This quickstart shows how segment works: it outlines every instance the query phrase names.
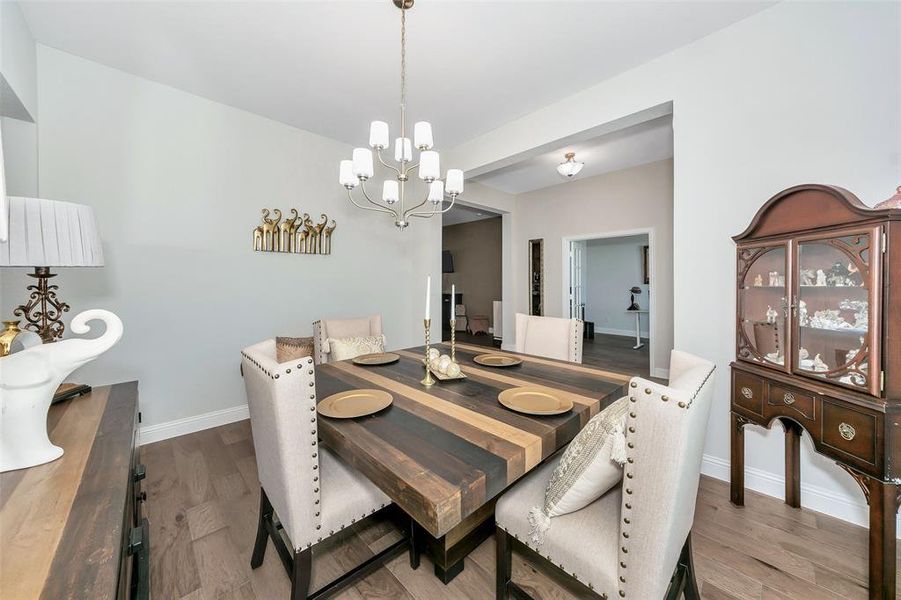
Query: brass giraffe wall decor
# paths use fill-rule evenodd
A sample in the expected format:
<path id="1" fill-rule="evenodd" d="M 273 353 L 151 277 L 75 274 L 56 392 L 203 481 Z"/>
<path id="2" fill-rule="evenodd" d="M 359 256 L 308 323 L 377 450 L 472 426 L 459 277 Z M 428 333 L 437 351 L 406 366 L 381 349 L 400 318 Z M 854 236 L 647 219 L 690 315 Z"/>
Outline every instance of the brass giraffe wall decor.
<path id="1" fill-rule="evenodd" d="M 283 220 L 283 212 L 279 209 L 261 209 L 262 224 L 253 229 L 253 251 L 278 252 L 304 254 L 331 254 L 331 242 L 333 233 L 336 228 L 336 222 L 328 219 L 327 215 L 321 214 L 318 222 L 314 222 L 308 213 L 301 214 L 293 207 L 289 212 L 292 216 Z"/>

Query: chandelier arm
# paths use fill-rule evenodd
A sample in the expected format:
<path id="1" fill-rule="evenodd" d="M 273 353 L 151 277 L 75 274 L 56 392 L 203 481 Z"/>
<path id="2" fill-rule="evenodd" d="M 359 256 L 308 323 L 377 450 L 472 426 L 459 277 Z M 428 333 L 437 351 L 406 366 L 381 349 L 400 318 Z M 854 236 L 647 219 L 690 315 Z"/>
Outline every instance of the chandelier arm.
<path id="1" fill-rule="evenodd" d="M 447 207 L 440 210 L 433 210 L 429 212 L 410 213 L 405 215 L 405 218 L 414 216 L 422 218 L 428 218 L 439 214 L 443 214 L 449 211 L 454 205 L 456 196 L 452 196 L 450 202 Z"/>
<path id="2" fill-rule="evenodd" d="M 396 219 L 397 216 L 395 212 L 389 209 L 376 205 L 376 207 L 370 207 L 361 205 L 356 202 L 353 197 L 351 190 L 348 190 L 348 197 L 353 204 L 358 208 L 365 210 L 373 211 L 378 212 L 383 212 L 394 215 Z"/>
<path id="3" fill-rule="evenodd" d="M 419 208 L 424 205 L 428 202 L 428 198 L 427 198 L 418 204 L 408 209 L 403 213 L 405 218 L 416 211 Z"/>
<path id="4" fill-rule="evenodd" d="M 364 182 L 361 181 L 360 188 L 362 193 L 368 202 L 378 209 L 388 213 L 393 214 L 396 218 L 398 215 L 397 211 L 389 207 L 379 203 L 371 199 L 365 188 Z"/>
<path id="5" fill-rule="evenodd" d="M 381 149 L 377 149 L 376 154 L 379 161 L 382 165 L 392 170 L 399 176 L 402 174 L 401 170 L 394 166 L 386 162 L 382 157 L 381 153 Z"/>
<path id="6" fill-rule="evenodd" d="M 407 166 L 403 169 L 403 174 L 404 176 L 408 176 L 410 172 L 418 168 L 420 163 L 416 162 L 418 163 L 411 164 Z"/>

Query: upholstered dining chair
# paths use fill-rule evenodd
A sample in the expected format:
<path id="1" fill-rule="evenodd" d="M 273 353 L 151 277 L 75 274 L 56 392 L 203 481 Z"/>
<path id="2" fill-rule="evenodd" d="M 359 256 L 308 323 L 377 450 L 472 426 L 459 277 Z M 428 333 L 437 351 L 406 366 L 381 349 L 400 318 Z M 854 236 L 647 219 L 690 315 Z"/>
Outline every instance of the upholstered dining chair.
<path id="1" fill-rule="evenodd" d="M 496 506 L 497 569 L 496 598 L 501 599 L 513 594 L 518 598 L 529 596 L 511 581 L 512 548 L 540 556 L 583 586 L 585 595 L 644 600 L 685 597 L 690 600 L 700 598 L 692 564 L 690 538 L 700 474 L 701 460 L 713 390 L 714 363 L 674 349 L 671 355 L 669 387 L 636 377 L 629 382 L 629 410 L 626 423 L 626 460 L 622 483 L 581 510 L 553 518 L 540 546 L 530 540 L 529 508 L 544 503 L 546 485 L 559 461 L 552 458 L 502 496 Z"/>
<path id="2" fill-rule="evenodd" d="M 419 556 L 410 536 L 402 539 L 353 570 L 308 596 L 312 567 L 312 549 L 319 543 L 349 526 L 389 506 L 391 500 L 370 482 L 317 441 L 317 426 L 315 368 L 311 357 L 280 364 L 276 362 L 275 340 L 269 339 L 242 350 L 242 364 L 261 491 L 259 523 L 250 566 L 256 568 L 261 565 L 270 538 L 292 581 L 291 600 L 316 598 L 331 593 L 371 571 L 409 547 L 411 567 L 418 568 Z M 282 533 L 286 535 L 289 546 L 284 542 Z"/>
<path id="3" fill-rule="evenodd" d="M 329 338 L 344 338 L 359 337 L 382 336 L 384 344 L 384 336 L 382 330 L 382 320 L 381 315 L 372 315 L 367 317 L 336 319 L 322 319 L 313 323 L 314 333 L 314 355 L 317 364 L 323 364 L 329 362 L 329 357 L 331 350 L 328 342 Z"/>
<path id="4" fill-rule="evenodd" d="M 582 343 L 584 324 L 582 320 L 551 317 L 533 316 L 517 313 L 515 317 L 515 348 L 517 352 L 578 363 L 582 363 Z"/>

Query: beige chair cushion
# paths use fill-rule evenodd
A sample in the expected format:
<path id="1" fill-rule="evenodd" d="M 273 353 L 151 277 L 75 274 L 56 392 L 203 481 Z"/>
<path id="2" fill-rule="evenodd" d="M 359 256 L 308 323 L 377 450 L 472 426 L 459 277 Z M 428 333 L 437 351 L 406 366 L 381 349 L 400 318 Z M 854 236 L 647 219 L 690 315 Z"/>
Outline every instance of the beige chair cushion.
<path id="1" fill-rule="evenodd" d="M 317 363 L 322 364 L 334 359 L 330 355 L 331 351 L 329 343 L 329 338 L 341 339 L 355 337 L 382 336 L 384 346 L 385 340 L 382 330 L 381 315 L 373 315 L 368 317 L 344 319 L 325 319 L 314 322 L 314 356 Z"/>
<path id="2" fill-rule="evenodd" d="M 325 447 L 320 446 L 320 454 L 319 461 L 321 474 L 321 529 L 317 535 L 323 539 L 388 505 L 391 501 L 383 492 L 362 475 Z"/>
<path id="3" fill-rule="evenodd" d="M 384 347 L 383 336 L 365 336 L 367 337 L 331 338 L 328 340 L 331 351 L 331 359 L 335 361 L 348 360 L 364 354 L 376 353 L 380 353 L 384 351 Z"/>
<path id="4" fill-rule="evenodd" d="M 542 544 L 553 518 L 580 510 L 601 496 L 621 481 L 626 455 L 624 426 L 629 403 L 629 397 L 622 397 L 590 419 L 586 425 L 575 437 L 563 453 L 548 482 L 543 505 L 532 507 L 529 513 L 531 542 L 538 545 Z"/>
<path id="5" fill-rule="evenodd" d="M 515 317 L 516 327 L 515 350 L 522 353 L 579 363 L 582 361 L 582 334 L 584 326 L 583 322 L 575 319 L 567 319 L 552 317 L 533 316 L 517 313 Z"/>
<path id="6" fill-rule="evenodd" d="M 524 478 L 502 496 L 496 506 L 496 522 L 499 527 L 590 588 L 611 598 L 617 597 L 617 549 L 619 530 L 621 495 L 621 487 L 617 486 L 583 509 L 555 518 L 553 527 L 547 532 L 544 542 L 540 547 L 530 541 L 530 526 L 526 517 L 529 508 L 543 502 L 547 484 L 559 460 L 551 458 Z"/>

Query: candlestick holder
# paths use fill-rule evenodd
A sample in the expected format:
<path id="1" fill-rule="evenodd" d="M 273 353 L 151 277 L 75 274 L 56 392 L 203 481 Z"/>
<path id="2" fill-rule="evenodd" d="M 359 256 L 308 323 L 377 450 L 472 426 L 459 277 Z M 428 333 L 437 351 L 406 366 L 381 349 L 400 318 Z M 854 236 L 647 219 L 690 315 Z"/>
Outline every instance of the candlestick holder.
<path id="1" fill-rule="evenodd" d="M 430 360 L 429 356 L 430 348 L 430 324 L 431 320 L 427 318 L 428 319 L 424 319 L 425 341 L 425 359 L 424 363 L 425 371 L 425 376 L 420 382 L 423 386 L 428 387 L 432 386 L 434 383 L 430 368 Z"/>
<path id="2" fill-rule="evenodd" d="M 452 317 L 449 322 L 450 323 L 451 345 L 451 355 L 450 353 L 451 360 L 454 364 L 456 362 L 455 357 L 455 331 L 456 319 Z"/>

